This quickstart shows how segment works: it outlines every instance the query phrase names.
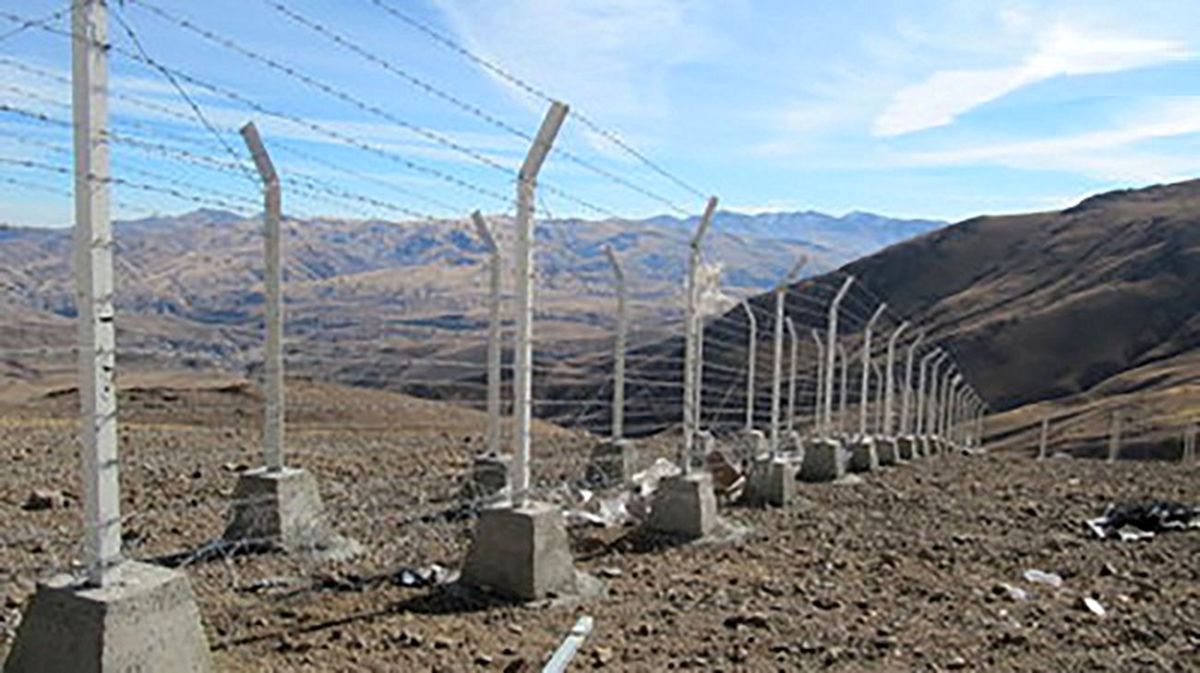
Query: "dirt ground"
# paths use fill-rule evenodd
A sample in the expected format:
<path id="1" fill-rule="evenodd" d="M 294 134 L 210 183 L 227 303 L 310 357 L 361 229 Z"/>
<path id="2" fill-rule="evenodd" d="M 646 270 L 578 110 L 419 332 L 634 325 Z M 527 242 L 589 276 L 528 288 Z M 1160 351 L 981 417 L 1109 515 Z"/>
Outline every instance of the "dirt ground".
<path id="1" fill-rule="evenodd" d="M 669 670 L 780 671 L 1023 670 L 1200 671 L 1200 530 L 1131 543 L 1093 540 L 1082 524 L 1112 501 L 1153 497 L 1200 503 L 1200 465 L 1058 459 L 1037 462 L 1023 455 L 948 455 L 881 470 L 852 485 L 802 485 L 802 502 L 783 511 L 724 507 L 722 515 L 753 530 L 745 539 L 727 545 L 667 547 L 630 541 L 627 530 L 584 529 L 576 535 L 579 568 L 604 580 L 607 595 L 583 604 L 529 607 L 454 598 L 435 587 L 403 587 L 398 569 L 438 563 L 453 569 L 461 561 L 471 523 L 418 515 L 445 511 L 471 456 L 483 446 L 479 414 L 382 393 L 314 385 L 293 387 L 293 458 L 318 476 L 333 526 L 366 547 L 358 560 L 326 563 L 276 554 L 198 559 L 187 565 L 218 665 L 223 671 L 535 671 L 582 614 L 593 616 L 596 625 L 571 670 L 658 671 Z M 228 383 L 201 390 L 127 390 L 123 398 L 122 484 L 127 549 L 136 558 L 153 558 L 197 548 L 220 532 L 237 472 L 256 461 L 259 403 L 252 392 Z M 35 580 L 53 570 L 69 569 L 77 553 L 79 507 L 69 394 L 7 409 L 0 421 L 0 633 L 0 658 L 7 649 Z M 544 457 L 534 471 L 546 497 L 578 467 L 593 439 L 538 425 L 533 449 Z M 32 489 L 61 490 L 64 501 L 47 510 L 24 508 Z M 1059 589 L 1023 579 L 1030 568 L 1059 574 Z M 1081 605 L 1084 597 L 1095 597 L 1108 613 L 1097 617 Z M 650 441 L 644 459 L 663 448 Z"/>

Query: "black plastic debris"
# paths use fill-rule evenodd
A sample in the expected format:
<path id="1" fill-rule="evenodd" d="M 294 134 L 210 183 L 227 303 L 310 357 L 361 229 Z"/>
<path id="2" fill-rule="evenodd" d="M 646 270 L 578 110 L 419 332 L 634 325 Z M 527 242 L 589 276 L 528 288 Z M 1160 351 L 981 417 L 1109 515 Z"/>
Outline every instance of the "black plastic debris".
<path id="1" fill-rule="evenodd" d="M 1166 532 L 1200 528 L 1200 508 L 1166 500 L 1149 500 L 1145 501 L 1111 504 L 1107 507 L 1103 516 L 1087 521 L 1089 528 L 1101 539 L 1117 537 L 1124 541 L 1148 538 Z"/>

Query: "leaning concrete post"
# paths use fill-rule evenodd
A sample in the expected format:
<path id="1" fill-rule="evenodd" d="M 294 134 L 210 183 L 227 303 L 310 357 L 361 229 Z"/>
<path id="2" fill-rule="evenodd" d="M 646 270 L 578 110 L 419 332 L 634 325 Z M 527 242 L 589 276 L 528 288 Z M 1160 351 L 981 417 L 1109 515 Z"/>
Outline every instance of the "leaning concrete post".
<path id="1" fill-rule="evenodd" d="M 305 470 L 285 467 L 283 450 L 285 410 L 284 404 L 282 341 L 284 318 L 282 278 L 281 199 L 278 176 L 254 124 L 249 122 L 240 131 L 262 180 L 265 202 L 264 210 L 266 311 L 266 414 L 264 436 L 264 467 L 240 473 L 234 489 L 232 514 L 223 535 L 226 542 L 281 548 L 288 551 L 309 551 L 328 546 L 335 539 L 325 525 L 320 494 L 314 477 Z"/>
<path id="2" fill-rule="evenodd" d="M 909 415 L 914 406 L 913 370 L 915 353 L 923 342 L 925 334 L 921 332 L 907 350 L 905 374 L 901 400 L 900 431 L 902 435 L 915 434 L 915 426 L 914 419 Z"/>
<path id="3" fill-rule="evenodd" d="M 479 211 L 475 211 L 471 215 L 477 234 L 486 247 L 489 255 L 489 320 L 487 362 L 487 407 L 486 445 L 488 454 L 494 456 L 500 454 L 501 433 L 500 429 L 501 415 L 501 362 L 502 354 L 501 331 L 501 285 L 503 269 L 500 248 L 490 228 Z"/>
<path id="4" fill-rule="evenodd" d="M 854 281 L 854 276 L 848 276 L 843 283 L 830 305 L 827 323 L 827 336 L 826 353 L 827 361 L 826 370 L 827 374 L 825 391 L 823 424 L 827 432 L 833 429 L 832 417 L 834 386 L 832 374 L 836 357 L 839 306 Z"/>
<path id="5" fill-rule="evenodd" d="M 517 338 L 515 352 L 513 463 L 513 501 L 510 507 L 491 507 L 483 509 L 476 524 L 471 545 L 461 573 L 461 581 L 468 585 L 487 589 L 510 599 L 526 601 L 577 593 L 579 586 L 561 509 L 555 505 L 530 500 L 530 425 L 532 413 L 532 356 L 534 269 L 533 246 L 535 188 L 538 174 L 568 113 L 568 106 L 556 101 L 550 106 L 519 171 L 517 182 Z"/>
<path id="6" fill-rule="evenodd" d="M 568 106 L 553 101 L 519 171 L 517 190 L 517 228 L 516 251 L 517 273 L 517 339 L 515 347 L 514 410 L 515 419 L 513 440 L 514 470 L 514 503 L 519 506 L 525 503 L 530 485 L 530 426 L 532 411 L 532 359 L 533 297 L 535 274 L 533 258 L 533 214 L 537 176 L 568 113 Z"/>
<path id="7" fill-rule="evenodd" d="M 703 238 L 709 227 L 718 202 L 716 197 L 710 197 L 696 230 L 691 239 L 686 284 L 684 388 L 683 393 L 683 429 L 684 439 L 681 458 L 681 467 L 685 475 L 690 473 L 699 423 L 698 392 L 700 383 L 697 379 L 697 366 L 700 351 L 699 336 L 699 269 L 701 262 L 701 246 Z"/>
<path id="8" fill-rule="evenodd" d="M 276 472 L 283 468 L 284 406 L 282 341 L 283 325 L 281 213 L 281 196 L 279 179 L 255 125 L 251 122 L 242 127 L 240 131 L 262 180 L 265 203 L 264 211 L 266 323 L 266 355 L 265 360 L 266 414 L 264 426 L 264 464 L 269 471 Z"/>
<path id="9" fill-rule="evenodd" d="M 906 320 L 893 331 L 888 340 L 886 360 L 884 375 L 884 391 L 883 420 L 881 426 L 881 433 L 885 436 L 891 437 L 895 434 L 894 430 L 895 426 L 893 414 L 894 404 L 894 393 L 895 383 L 894 378 L 896 345 L 898 340 L 907 328 L 909 324 Z"/>
<path id="10" fill-rule="evenodd" d="M 743 301 L 741 305 L 747 317 L 748 326 L 746 398 L 745 407 L 745 431 L 749 432 L 753 430 L 755 410 L 755 379 L 757 355 L 757 322 L 752 309 L 748 301 Z"/>
<path id="11" fill-rule="evenodd" d="M 75 230 L 74 245 L 82 481 L 84 576 L 80 579 L 65 574 L 40 583 L 24 612 L 4 666 L 5 673 L 134 670 L 212 671 L 212 663 L 187 576 L 177 571 L 122 559 L 120 501 L 118 471 L 117 392 L 115 385 L 115 325 L 112 228 L 110 218 L 108 120 L 108 48 L 107 3 L 103 0 L 79 0 L 71 5 Z"/>
<path id="12" fill-rule="evenodd" d="M 593 447 L 586 477 L 588 482 L 600 486 L 624 483 L 632 473 L 634 464 L 630 443 L 624 439 L 625 387 L 627 338 L 627 294 L 626 279 L 622 264 L 611 246 L 605 245 L 603 249 L 613 271 L 617 301 L 617 319 L 613 358 L 613 378 L 611 435 L 609 441 L 600 443 Z"/>
<path id="13" fill-rule="evenodd" d="M 867 402 L 869 393 L 869 385 L 871 370 L 870 364 L 872 355 L 872 333 L 875 325 L 886 309 L 886 303 L 881 303 L 868 321 L 864 330 L 864 337 L 861 366 L 862 370 L 861 380 L 859 438 L 867 437 L 868 412 Z"/>

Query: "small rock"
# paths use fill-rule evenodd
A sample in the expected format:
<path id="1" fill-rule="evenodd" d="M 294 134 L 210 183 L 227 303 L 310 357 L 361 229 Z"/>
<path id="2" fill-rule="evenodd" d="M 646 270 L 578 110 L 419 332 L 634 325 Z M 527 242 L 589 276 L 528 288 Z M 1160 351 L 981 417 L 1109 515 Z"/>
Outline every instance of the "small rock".
<path id="1" fill-rule="evenodd" d="M 36 511 L 65 508 L 67 504 L 67 498 L 61 491 L 57 490 L 35 489 L 30 493 L 22 507 L 26 511 Z"/>
<path id="2" fill-rule="evenodd" d="M 748 626 L 756 628 L 767 628 L 769 624 L 768 619 L 763 613 L 751 613 L 750 614 L 734 615 L 726 618 L 722 624 L 727 628 L 731 628 L 735 629 L 744 626 Z"/>
<path id="3" fill-rule="evenodd" d="M 623 572 L 620 568 L 612 567 L 605 567 L 597 571 L 598 575 L 605 578 L 615 578 L 623 576 Z"/>
<path id="4" fill-rule="evenodd" d="M 434 649 L 441 650 L 449 649 L 453 646 L 453 642 L 451 639 L 444 637 L 438 637 L 433 639 L 432 644 Z"/>
<path id="5" fill-rule="evenodd" d="M 946 668 L 949 670 L 960 670 L 967 667 L 968 663 L 962 656 L 952 658 L 946 664 Z"/>
<path id="6" fill-rule="evenodd" d="M 484 654 L 480 654 L 475 657 L 474 662 L 476 666 L 482 667 L 486 667 L 491 665 L 494 661 L 492 657 Z"/>
<path id="7" fill-rule="evenodd" d="M 999 583 L 992 588 L 992 593 L 998 596 L 1002 596 L 1014 601 L 1023 601 L 1029 598 L 1028 592 L 1018 587 L 1005 583 Z"/>
<path id="8" fill-rule="evenodd" d="M 591 651 L 591 658 L 594 666 L 598 667 L 606 665 L 612 661 L 614 656 L 613 650 L 611 648 L 603 646 L 594 646 Z"/>

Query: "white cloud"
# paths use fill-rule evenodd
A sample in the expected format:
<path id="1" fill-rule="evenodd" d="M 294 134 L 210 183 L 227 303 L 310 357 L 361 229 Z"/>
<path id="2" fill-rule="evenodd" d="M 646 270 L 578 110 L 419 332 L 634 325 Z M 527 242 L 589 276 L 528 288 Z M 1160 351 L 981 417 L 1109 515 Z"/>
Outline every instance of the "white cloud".
<path id="1" fill-rule="evenodd" d="M 1154 109 L 1143 113 L 1119 127 L 1067 136 L 1024 141 L 1009 141 L 943 151 L 921 152 L 904 155 L 901 164 L 925 166 L 970 165 L 992 165 L 1035 170 L 1066 170 L 1108 180 L 1133 181 L 1173 180 L 1192 176 L 1200 170 L 1200 160 L 1190 155 L 1153 152 L 1137 148 L 1138 144 L 1150 141 L 1200 134 L 1200 99 L 1176 99 L 1158 103 Z"/>
<path id="2" fill-rule="evenodd" d="M 1112 73 L 1193 58 L 1194 54 L 1184 43 L 1098 33 L 1088 33 L 1059 24 L 1040 34 L 1033 52 L 1014 65 L 992 68 L 944 70 L 936 72 L 921 82 L 907 86 L 898 91 L 874 121 L 871 131 L 878 136 L 895 136 L 950 124 L 961 114 L 1027 86 L 1054 77 Z M 1009 23 L 1018 20 L 1010 16 L 1003 20 Z"/>
<path id="3" fill-rule="evenodd" d="M 703 10 L 695 3 L 673 0 L 488 0 L 472 2 L 441 2 L 441 7 L 457 32 L 472 49 L 568 103 L 579 106 L 604 120 L 667 115 L 669 106 L 666 93 L 667 76 L 675 67 L 701 59 L 713 41 L 699 14 Z"/>

